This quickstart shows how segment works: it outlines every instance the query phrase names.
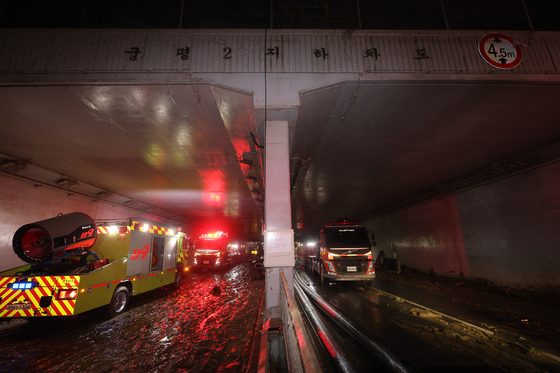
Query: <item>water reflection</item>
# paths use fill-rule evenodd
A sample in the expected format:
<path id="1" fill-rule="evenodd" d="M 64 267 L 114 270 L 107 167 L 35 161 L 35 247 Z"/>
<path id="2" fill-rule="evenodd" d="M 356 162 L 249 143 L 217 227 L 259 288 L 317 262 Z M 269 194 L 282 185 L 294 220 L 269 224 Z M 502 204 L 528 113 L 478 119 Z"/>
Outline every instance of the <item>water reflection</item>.
<path id="1" fill-rule="evenodd" d="M 245 263 L 223 272 L 204 272 L 191 274 L 180 290 L 173 293 L 158 291 L 132 298 L 131 308 L 123 315 L 107 321 L 93 315 L 84 316 L 62 323 L 56 321 L 31 323 L 23 326 L 19 331 L 10 333 L 0 341 L 0 372 L 24 371 L 29 372 L 181 372 L 241 372 L 248 363 L 252 337 L 262 295 L 263 281 L 251 280 L 250 269 Z M 216 285 L 221 289 L 220 295 L 213 295 L 212 290 Z"/>

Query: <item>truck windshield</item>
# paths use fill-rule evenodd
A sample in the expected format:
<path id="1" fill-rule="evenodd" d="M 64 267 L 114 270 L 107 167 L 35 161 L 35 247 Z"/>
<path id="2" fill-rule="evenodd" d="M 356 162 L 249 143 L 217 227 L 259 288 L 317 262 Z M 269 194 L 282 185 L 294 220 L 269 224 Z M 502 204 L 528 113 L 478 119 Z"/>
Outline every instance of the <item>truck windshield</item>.
<path id="1" fill-rule="evenodd" d="M 225 243 L 221 240 L 199 240 L 201 241 L 197 241 L 196 246 L 197 249 L 202 249 L 221 250 L 219 249 L 225 250 Z"/>
<path id="2" fill-rule="evenodd" d="M 324 228 L 325 236 L 325 242 L 327 247 L 339 247 L 343 248 L 356 247 L 370 247 L 370 242 L 368 237 L 366 228 L 362 227 L 345 227 L 343 228 Z"/>

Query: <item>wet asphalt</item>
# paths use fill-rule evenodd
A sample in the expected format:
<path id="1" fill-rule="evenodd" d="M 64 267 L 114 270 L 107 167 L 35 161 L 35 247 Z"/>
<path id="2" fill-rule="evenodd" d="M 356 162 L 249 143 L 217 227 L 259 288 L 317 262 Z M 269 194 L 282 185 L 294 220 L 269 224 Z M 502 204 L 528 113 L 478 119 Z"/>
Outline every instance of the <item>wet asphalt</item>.
<path id="1" fill-rule="evenodd" d="M 251 348 L 262 301 L 264 280 L 252 280 L 249 263 L 243 263 L 229 269 L 215 272 L 206 270 L 189 274 L 181 288 L 175 291 L 162 289 L 132 297 L 129 309 L 123 314 L 107 321 L 102 310 L 93 311 L 68 319 L 43 318 L 28 322 L 20 319 L 0 322 L 0 372 L 236 372 L 244 372 L 249 364 Z"/>
<path id="2" fill-rule="evenodd" d="M 107 321 L 98 310 L 69 319 L 14 320 L 0 322 L 0 372 L 254 372 L 255 334 L 258 330 L 263 297 L 264 280 L 252 278 L 250 263 L 244 263 L 223 271 L 203 271 L 189 274 L 182 287 L 176 291 L 162 289 L 133 297 L 129 309 L 122 315 Z M 410 272 L 392 273 L 378 272 L 378 278 L 370 283 L 344 283 L 320 286 L 318 280 L 304 271 L 300 271 L 306 282 L 326 300 L 361 326 L 366 333 L 380 341 L 406 361 L 425 372 L 487 372 L 500 371 L 523 372 L 549 372 L 560 371 L 558 308 L 557 297 L 547 295 L 508 291 L 490 285 L 441 278 Z M 384 371 L 369 358 L 367 353 L 335 325 L 329 324 L 329 328 L 355 371 Z M 323 371 L 335 371 L 326 362 Z M 317 341 L 314 348 L 323 349 Z"/>
<path id="3" fill-rule="evenodd" d="M 560 372 L 560 361 L 555 353 L 558 341 L 555 337 L 557 329 L 554 319 L 556 310 L 549 296 L 541 300 L 541 295 L 531 294 L 531 301 L 508 295 L 500 289 L 463 281 L 454 281 L 423 274 L 403 273 L 398 274 L 378 272 L 378 278 L 370 283 L 342 282 L 322 286 L 317 277 L 305 271 L 298 269 L 304 281 L 326 301 L 358 325 L 361 331 L 393 352 L 409 366 L 420 372 Z M 356 353 L 359 349 L 341 339 L 340 345 L 344 355 L 352 356 L 351 361 L 369 353 Z M 356 364 L 355 371 L 360 371 L 360 364 Z M 525 297 L 530 295 L 515 293 Z M 378 367 L 374 371 L 384 371 Z M 538 320 L 535 315 L 542 316 Z"/>

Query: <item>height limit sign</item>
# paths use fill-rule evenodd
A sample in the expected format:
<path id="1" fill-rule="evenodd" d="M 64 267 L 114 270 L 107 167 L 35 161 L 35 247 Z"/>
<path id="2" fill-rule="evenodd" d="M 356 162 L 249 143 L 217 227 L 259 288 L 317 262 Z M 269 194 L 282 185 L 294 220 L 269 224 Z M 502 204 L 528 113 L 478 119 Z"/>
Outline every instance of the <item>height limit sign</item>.
<path id="1" fill-rule="evenodd" d="M 522 61 L 522 52 L 520 46 L 511 38 L 502 34 L 493 33 L 485 35 L 480 41 L 478 46 L 479 52 L 483 59 L 489 64 L 497 68 L 504 69 L 510 69 L 516 67 Z"/>

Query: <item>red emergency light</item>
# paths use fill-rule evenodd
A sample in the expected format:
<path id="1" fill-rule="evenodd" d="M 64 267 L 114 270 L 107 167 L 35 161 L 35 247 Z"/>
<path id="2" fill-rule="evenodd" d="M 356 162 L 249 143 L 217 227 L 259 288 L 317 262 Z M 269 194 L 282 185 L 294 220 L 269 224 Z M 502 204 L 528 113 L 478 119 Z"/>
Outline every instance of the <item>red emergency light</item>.
<path id="1" fill-rule="evenodd" d="M 203 234 L 201 234 L 199 238 L 202 239 L 219 239 L 223 237 L 227 237 L 228 235 L 227 233 L 220 231 L 216 231 L 218 232 Z"/>
<path id="2" fill-rule="evenodd" d="M 352 226 L 359 225 L 359 223 L 357 222 L 350 222 L 345 221 L 345 222 L 327 223 L 326 222 L 325 227 L 336 226 Z"/>

